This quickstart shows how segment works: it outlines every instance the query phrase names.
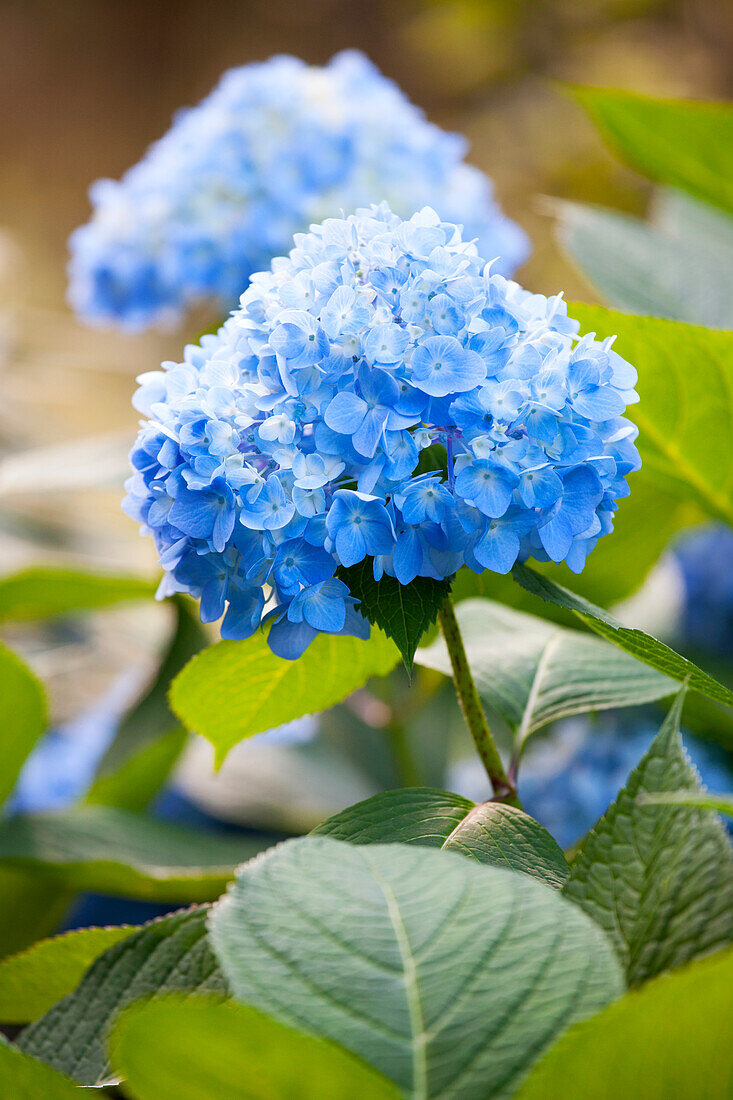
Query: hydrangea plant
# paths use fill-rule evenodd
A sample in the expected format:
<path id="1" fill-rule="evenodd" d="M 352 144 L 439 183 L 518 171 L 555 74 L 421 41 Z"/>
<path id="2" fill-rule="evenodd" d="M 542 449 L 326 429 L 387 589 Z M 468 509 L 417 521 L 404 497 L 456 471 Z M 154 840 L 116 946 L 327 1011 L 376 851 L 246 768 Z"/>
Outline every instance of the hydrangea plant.
<path id="1" fill-rule="evenodd" d="M 521 229 L 501 213 L 493 198 L 491 180 L 464 161 L 468 143 L 462 136 L 440 130 L 360 53 L 349 50 L 334 57 L 325 68 L 314 68 L 287 55 L 231 70 L 197 107 L 177 113 L 173 126 L 120 181 L 100 180 L 92 188 L 93 219 L 71 236 L 70 303 L 87 322 L 113 322 L 131 330 L 178 319 L 187 306 L 199 299 L 216 299 L 227 309 L 237 301 L 249 277 L 289 247 L 293 234 L 326 217 L 386 198 L 404 216 L 429 202 L 447 219 L 465 224 L 467 238 L 477 237 L 482 255 L 498 257 L 496 270 L 509 274 L 528 257 L 529 242 Z"/>
<path id="2" fill-rule="evenodd" d="M 628 494 L 626 475 L 639 467 L 635 427 L 620 414 L 635 400 L 636 371 L 613 350 L 611 339 L 580 338 L 561 297 L 533 295 L 494 271 L 459 229 L 428 208 L 404 221 L 383 203 L 297 234 L 290 256 L 274 260 L 271 271 L 254 275 L 240 306 L 219 331 L 186 348 L 183 362 L 141 376 L 135 406 L 147 417 L 133 450 L 126 510 L 153 535 L 166 573 L 159 594 L 186 591 L 200 599 L 203 621 L 222 619 L 222 637 L 243 640 L 270 619 L 269 644 L 278 655 L 296 659 L 319 632 L 367 635 L 368 627 L 339 571 L 371 558 L 376 581 L 385 573 L 406 586 L 417 577 L 447 579 L 461 567 L 507 573 L 518 560 L 563 561 L 578 572 L 600 537 L 611 530 L 617 499 Z"/>

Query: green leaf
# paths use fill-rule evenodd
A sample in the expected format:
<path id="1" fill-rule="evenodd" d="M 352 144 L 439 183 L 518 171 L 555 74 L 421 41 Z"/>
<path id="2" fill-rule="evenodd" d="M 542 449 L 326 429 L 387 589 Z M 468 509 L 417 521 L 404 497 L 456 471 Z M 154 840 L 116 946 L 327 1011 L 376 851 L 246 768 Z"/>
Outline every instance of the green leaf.
<path id="1" fill-rule="evenodd" d="M 46 567 L 34 567 L 0 579 L 0 621 L 19 620 L 25 621 L 39 619 L 80 610 L 86 610 L 109 606 L 123 601 L 148 599 L 153 596 L 156 587 L 150 582 L 139 577 L 108 575 L 77 570 Z"/>
<path id="2" fill-rule="evenodd" d="M 339 567 L 336 574 L 348 587 L 352 595 L 360 601 L 357 609 L 371 624 L 379 627 L 398 647 L 408 674 L 412 675 L 415 651 L 426 630 L 436 621 L 438 612 L 450 593 L 451 581 L 417 577 L 407 585 L 402 585 L 397 579 L 384 574 L 379 581 L 374 580 L 372 559 L 365 560 L 350 568 Z"/>
<path id="3" fill-rule="evenodd" d="M 643 469 L 630 478 L 631 495 L 639 484 L 658 486 L 683 501 L 694 503 L 708 516 L 733 524 L 733 435 L 729 429 L 733 415 L 733 332 L 712 330 L 669 320 L 629 315 L 589 304 L 571 303 L 569 313 L 581 323 L 581 331 L 596 331 L 600 337 L 618 334 L 614 349 L 638 369 L 640 401 L 629 413 L 640 429 L 639 444 Z"/>
<path id="4" fill-rule="evenodd" d="M 729 1024 L 733 1011 L 733 952 L 720 952 L 653 981 L 605 1008 L 600 1014 L 571 1028 L 536 1066 L 517 1095 L 517 1100 L 555 1100 L 559 1097 L 573 1095 L 571 1082 L 582 1082 L 582 1100 L 617 1100 L 621 1097 L 642 1097 L 646 1100 L 672 1100 L 676 1098 L 700 1098 L 706 1100 L 730 1100 L 733 1077 L 733 1045 L 729 1040 Z"/>
<path id="5" fill-rule="evenodd" d="M 112 1065 L 124 1077 L 128 1089 L 139 1100 L 250 1100 L 396 1100 L 401 1095 L 392 1083 L 336 1045 L 294 1030 L 255 1010 L 233 1002 L 201 996 L 185 999 L 169 995 L 130 1006 L 115 1021 L 110 1044 Z"/>
<path id="6" fill-rule="evenodd" d="M 651 667 L 679 682 L 686 681 L 691 689 L 729 706 L 733 706 L 733 692 L 663 643 L 640 630 L 623 626 L 607 612 L 526 566 L 517 564 L 512 571 L 513 578 L 528 591 L 546 601 L 573 611 L 582 622 L 612 643 Z"/>
<path id="7" fill-rule="evenodd" d="M 59 926 L 73 899 L 73 893 L 50 883 L 47 879 L 22 868 L 2 865 L 0 872 L 0 958 L 19 951 L 41 938 L 51 935 Z"/>
<path id="8" fill-rule="evenodd" d="M 45 694 L 42 685 L 23 661 L 0 643 L 0 683 L 2 687 L 0 698 L 0 756 L 2 763 L 0 770 L 0 809 L 14 789 L 20 771 L 31 751 L 46 729 L 48 720 Z"/>
<path id="9" fill-rule="evenodd" d="M 185 732 L 181 730 L 168 705 L 167 693 L 172 680 L 191 658 L 207 645 L 207 638 L 196 613 L 181 596 L 174 598 L 175 626 L 157 673 L 151 685 L 120 723 L 116 735 L 99 764 L 94 782 L 86 798 L 88 802 L 112 805 L 131 810 L 143 810 L 168 776 L 186 741 Z"/>
<path id="10" fill-rule="evenodd" d="M 678 729 L 683 697 L 681 692 L 652 745 L 617 798 L 584 841 L 573 863 L 564 894 L 581 907 L 609 934 L 625 967 L 629 984 L 637 985 L 662 972 L 733 942 L 733 858 L 729 842 L 719 820 L 700 809 L 640 805 L 640 796 L 684 789 L 698 794 L 700 784 L 685 755 Z"/>
<path id="11" fill-rule="evenodd" d="M 459 1096 L 464 1100 L 509 1095 L 521 1071 L 571 1021 L 593 1013 L 621 991 L 621 978 L 611 947 L 593 922 L 547 887 L 525 875 L 475 864 L 467 858 L 414 845 L 353 845 L 319 836 L 286 842 L 243 869 L 229 893 L 212 911 L 209 935 L 235 997 L 284 1021 L 342 1043 L 419 1100 L 440 1096 Z"/>
<path id="12" fill-rule="evenodd" d="M 404 788 L 378 794 L 352 806 L 326 820 L 314 830 L 312 835 L 322 835 L 355 844 L 396 843 L 416 844 L 456 852 L 484 864 L 506 868 L 528 874 L 556 889 L 561 888 L 568 877 L 569 869 L 562 851 L 547 830 L 532 818 L 514 807 L 492 802 L 476 804 L 458 795 L 428 788 Z"/>
<path id="13" fill-rule="evenodd" d="M 24 1024 L 36 1019 L 77 986 L 93 961 L 109 947 L 136 932 L 133 926 L 89 928 L 72 931 L 50 939 L 41 940 L 28 949 L 0 961 L 0 1021 L 5 1024 Z"/>
<path id="14" fill-rule="evenodd" d="M 351 637 L 320 634 L 297 661 L 284 660 L 272 654 L 262 633 L 242 642 L 221 641 L 192 659 L 172 683 L 169 704 L 185 726 L 210 740 L 215 747 L 217 764 L 221 764 L 231 748 L 245 738 L 281 725 L 307 714 L 324 710 L 341 701 L 375 675 L 384 675 L 396 665 L 399 657 L 395 646 L 379 631 L 373 629 L 371 639 L 364 641 Z"/>
<path id="15" fill-rule="evenodd" d="M 18 814 L 0 824 L 0 866 L 26 869 L 71 891 L 102 893 L 149 900 L 174 902 L 209 901 L 217 897 L 231 878 L 237 865 L 261 851 L 270 842 L 265 839 L 232 838 L 183 828 L 111 807 L 80 806 L 66 810 L 33 814 Z"/>
<path id="16" fill-rule="evenodd" d="M 680 188 L 733 213 L 733 108 L 729 104 L 688 100 L 661 99 L 613 89 L 574 86 L 572 90 L 575 97 L 589 114 L 614 152 L 634 168 L 652 180 Z"/>
<path id="17" fill-rule="evenodd" d="M 733 816 L 733 796 L 729 795 L 709 793 L 704 791 L 682 791 L 669 791 L 661 793 L 640 795 L 638 801 L 640 805 L 662 805 L 695 807 L 701 809 L 712 810 L 724 815 Z"/>
<path id="18" fill-rule="evenodd" d="M 721 247 L 708 247 L 705 241 L 681 239 L 656 226 L 615 211 L 577 203 L 563 202 L 555 205 L 560 242 L 610 306 L 636 314 L 645 314 L 717 328 L 733 328 L 733 254 Z M 730 233 L 733 220 L 716 214 L 717 221 Z"/>
<path id="19" fill-rule="evenodd" d="M 63 1076 L 48 1066 L 29 1057 L 8 1042 L 0 1034 L 0 1081 L 2 1081 L 4 1095 L 13 1100 L 80 1100 L 80 1091 L 68 1077 Z M 97 1096 L 104 1097 L 107 1093 L 96 1093 Z"/>
<path id="20" fill-rule="evenodd" d="M 456 613 L 473 677 L 483 702 L 502 717 L 513 731 L 519 747 L 535 731 L 560 718 L 593 710 L 642 704 L 671 695 L 677 690 L 677 683 L 609 644 L 579 631 L 569 630 L 488 600 L 475 599 L 459 603 Z M 418 650 L 417 664 L 451 675 L 450 659 L 444 640 L 440 636 L 430 647 Z"/>
<path id="21" fill-rule="evenodd" d="M 146 924 L 119 943 L 108 949 L 94 962 L 77 988 L 21 1033 L 18 1042 L 22 1049 L 82 1083 L 92 1085 L 102 1083 L 109 1074 L 106 1041 L 111 1022 L 120 1010 L 139 998 L 160 992 L 194 993 L 199 991 L 226 992 L 226 985 L 208 941 L 206 930 L 207 907 L 202 907 L 175 913 Z"/>

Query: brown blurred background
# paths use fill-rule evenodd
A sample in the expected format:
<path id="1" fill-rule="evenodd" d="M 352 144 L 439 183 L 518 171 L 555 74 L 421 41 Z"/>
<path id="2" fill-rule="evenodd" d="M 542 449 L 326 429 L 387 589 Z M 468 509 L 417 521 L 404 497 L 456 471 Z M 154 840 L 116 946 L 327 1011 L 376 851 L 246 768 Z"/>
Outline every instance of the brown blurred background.
<path id="1" fill-rule="evenodd" d="M 612 161 L 583 115 L 553 82 L 577 81 L 678 96 L 725 98 L 732 88 L 733 5 L 721 0 L 281 0 L 4 0 L 0 5 L 0 535 L 1 573 L 42 558 L 75 558 L 115 568 L 152 568 L 151 548 L 119 510 L 121 491 L 120 450 L 133 435 L 136 417 L 129 405 L 137 372 L 156 368 L 161 358 L 178 358 L 182 333 L 131 338 L 82 328 L 65 307 L 66 238 L 88 216 L 87 187 L 98 176 L 119 176 L 167 127 L 173 110 L 198 101 L 215 84 L 224 69 L 279 52 L 292 52 L 318 64 L 343 47 L 360 47 L 443 127 L 466 132 L 472 144 L 470 159 L 494 177 L 499 201 L 533 238 L 534 256 L 518 278 L 531 289 L 589 298 L 593 293 L 556 247 L 542 195 L 580 199 L 642 212 L 648 195 L 645 183 Z M 80 439 L 77 452 L 32 451 Z M 104 434 L 109 451 L 89 450 L 85 440 Z"/>

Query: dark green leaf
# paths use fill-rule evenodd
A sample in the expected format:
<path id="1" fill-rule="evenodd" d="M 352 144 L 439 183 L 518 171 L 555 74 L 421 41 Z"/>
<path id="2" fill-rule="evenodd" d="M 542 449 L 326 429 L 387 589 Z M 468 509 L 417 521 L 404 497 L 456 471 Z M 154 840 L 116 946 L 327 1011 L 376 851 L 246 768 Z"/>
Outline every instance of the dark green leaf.
<path id="1" fill-rule="evenodd" d="M 268 840 L 221 836 L 183 828 L 112 807 L 81 806 L 62 811 L 15 815 L 0 824 L 0 864 L 4 867 L 26 869 L 67 890 L 93 892 L 172 902 L 209 901 L 217 897 L 232 878 L 235 868 L 267 846 Z"/>
<path id="2" fill-rule="evenodd" d="M 517 1095 L 517 1100 L 553 1100 L 574 1095 L 574 1083 L 580 1083 L 583 1100 L 616 1100 L 643 1096 L 644 1100 L 730 1100 L 733 1077 L 733 1045 L 729 1040 L 729 1027 L 733 1012 L 733 952 L 720 952 L 648 983 L 644 988 L 631 992 L 592 1018 L 571 1028 L 536 1066 Z"/>
<path id="3" fill-rule="evenodd" d="M 73 899 L 73 893 L 26 869 L 5 864 L 0 869 L 0 958 L 24 949 L 37 940 L 52 934 L 60 924 Z"/>
<path id="4" fill-rule="evenodd" d="M 574 96 L 587 111 L 612 149 L 630 165 L 653 180 L 680 188 L 733 213 L 733 108 L 730 104 L 687 100 L 661 99 L 613 89 L 576 86 L 572 87 Z"/>
<path id="5" fill-rule="evenodd" d="M 468 1100 L 509 1095 L 520 1074 L 566 1025 L 597 1010 L 622 991 L 621 977 L 609 943 L 594 923 L 552 890 L 528 876 L 478 864 L 457 855 L 414 845 L 353 845 L 321 836 L 286 842 L 243 869 L 235 885 L 212 912 L 209 934 L 235 997 L 290 1024 L 342 1043 L 418 1099 L 453 1096 Z"/>
<path id="6" fill-rule="evenodd" d="M 348 808 L 325 821 L 313 831 L 313 835 L 323 835 L 356 844 L 395 843 L 417 844 L 457 852 L 484 864 L 507 868 L 529 874 L 557 889 L 562 887 L 568 876 L 568 865 L 560 848 L 544 827 L 520 810 L 499 803 L 485 802 L 477 805 L 461 796 L 427 788 L 404 788 L 379 794 Z"/>
<path id="7" fill-rule="evenodd" d="M 148 599 L 154 595 L 155 587 L 151 582 L 137 577 L 108 575 L 77 570 L 46 567 L 34 567 L 0 579 L 0 621 L 40 619 L 74 611 L 104 607 L 124 601 Z"/>
<path id="8" fill-rule="evenodd" d="M 357 609 L 371 624 L 379 627 L 398 647 L 408 674 L 412 674 L 415 651 L 426 630 L 436 621 L 438 612 L 450 593 L 451 581 L 420 577 L 405 585 L 385 573 L 379 581 L 374 580 L 372 559 L 367 559 L 350 568 L 339 567 L 337 575 L 347 586 L 352 595 L 360 601 Z"/>
<path id="9" fill-rule="evenodd" d="M 44 939 L 25 950 L 0 961 L 0 1021 L 7 1024 L 24 1024 L 36 1019 L 77 986 L 86 971 L 95 959 L 111 946 L 136 931 L 132 926 L 89 928 L 68 932 L 50 939 Z"/>
<path id="10" fill-rule="evenodd" d="M 334 705 L 363 685 L 369 677 L 387 674 L 399 660 L 396 648 L 380 631 L 373 630 L 371 638 L 366 641 L 351 637 L 320 634 L 297 661 L 284 660 L 272 654 L 262 633 L 242 642 L 224 641 L 210 647 L 191 660 L 173 682 L 170 692 L 170 705 L 186 727 L 207 738 L 215 747 L 217 763 L 221 763 L 231 748 L 245 738 Z"/>
<path id="11" fill-rule="evenodd" d="M 0 758 L 2 762 L 0 769 L 0 809 L 12 792 L 22 767 L 31 751 L 45 731 L 48 722 L 44 689 L 32 672 L 17 655 L 0 643 Z"/>
<path id="12" fill-rule="evenodd" d="M 292 1029 L 250 1007 L 201 995 L 184 999 L 170 994 L 130 1006 L 116 1019 L 110 1044 L 112 1065 L 123 1077 L 136 1100 L 308 1100 L 396 1100 L 401 1095 L 392 1083 L 336 1045 Z"/>
<path id="13" fill-rule="evenodd" d="M 729 706 L 733 706 L 733 692 L 663 643 L 640 630 L 623 626 L 607 612 L 526 566 L 517 564 L 512 573 L 514 579 L 528 591 L 544 600 L 573 611 L 588 627 L 628 653 L 680 683 L 686 681 L 691 689 Z"/>
<path id="14" fill-rule="evenodd" d="M 685 755 L 678 730 L 683 697 L 681 693 L 651 747 L 616 800 L 583 843 L 573 865 L 564 894 L 583 908 L 607 933 L 616 946 L 631 985 L 639 984 L 662 972 L 733 942 L 733 858 L 729 841 L 718 819 L 703 810 L 676 806 L 640 805 L 640 796 L 682 790 L 700 793 L 699 782 Z"/>
<path id="15" fill-rule="evenodd" d="M 119 1010 L 137 999 L 154 993 L 171 991 L 189 993 L 201 991 L 226 992 L 226 985 L 209 944 L 206 931 L 207 908 L 203 907 L 172 914 L 145 925 L 121 942 L 108 949 L 94 962 L 77 988 L 21 1033 L 18 1042 L 22 1049 L 82 1083 L 92 1085 L 103 1082 L 108 1077 L 108 1064 L 105 1049 L 109 1026 Z"/>

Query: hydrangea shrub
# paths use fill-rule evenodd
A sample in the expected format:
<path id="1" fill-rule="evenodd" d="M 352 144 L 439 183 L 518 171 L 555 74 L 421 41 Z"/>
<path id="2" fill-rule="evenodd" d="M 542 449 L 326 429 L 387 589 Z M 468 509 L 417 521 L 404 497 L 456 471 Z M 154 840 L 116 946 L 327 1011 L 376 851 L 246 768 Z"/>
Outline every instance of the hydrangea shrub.
<path id="1" fill-rule="evenodd" d="M 250 275 L 290 248 L 293 234 L 326 217 L 385 199 L 404 216 L 429 203 L 445 218 L 463 224 L 468 238 L 477 237 L 482 255 L 498 258 L 497 270 L 509 275 L 529 255 L 529 243 L 523 231 L 501 213 L 493 198 L 491 180 L 464 161 L 468 144 L 461 135 L 440 130 L 360 53 L 349 51 L 336 55 L 325 68 L 310 67 L 294 57 L 283 56 L 228 71 L 214 90 L 196 107 L 178 113 L 172 127 L 120 181 L 100 180 L 92 188 L 93 219 L 71 237 L 70 302 L 87 322 L 113 322 L 131 330 L 177 319 L 189 304 L 201 298 L 218 300 L 226 309 L 236 303 Z"/>
<path id="2" fill-rule="evenodd" d="M 153 534 L 165 572 L 161 595 L 184 590 L 199 598 L 204 622 L 223 616 L 222 636 L 241 640 L 270 618 L 269 645 L 281 656 L 296 658 L 319 631 L 363 635 L 369 631 L 337 569 L 372 559 L 375 580 L 386 573 L 405 585 L 418 576 L 445 579 L 462 567 L 507 573 L 518 559 L 564 561 L 577 572 L 600 537 L 611 530 L 617 499 L 627 494 L 626 475 L 639 466 L 635 427 L 621 415 L 635 396 L 636 370 L 592 334 L 580 337 L 561 297 L 534 295 L 494 272 L 458 229 L 427 208 L 404 222 L 384 205 L 328 221 L 297 237 L 292 252 L 253 278 L 237 309 L 218 333 L 186 348 L 184 361 L 141 376 L 135 406 L 147 417 L 134 447 L 126 510 Z M 422 451 L 443 465 L 421 473 Z"/>

